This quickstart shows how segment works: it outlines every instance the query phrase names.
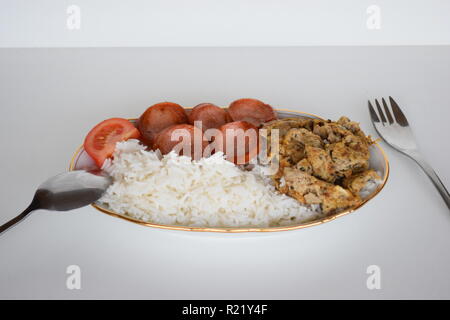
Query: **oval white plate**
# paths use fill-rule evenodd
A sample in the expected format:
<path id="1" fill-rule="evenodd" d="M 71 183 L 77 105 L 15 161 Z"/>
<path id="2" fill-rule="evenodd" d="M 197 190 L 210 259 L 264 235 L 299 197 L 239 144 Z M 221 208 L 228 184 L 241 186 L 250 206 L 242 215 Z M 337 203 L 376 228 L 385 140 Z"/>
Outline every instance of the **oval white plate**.
<path id="1" fill-rule="evenodd" d="M 190 231 L 231 233 L 254 232 L 264 232 L 283 231 L 299 229 L 324 223 L 345 215 L 358 209 L 368 202 L 379 193 L 386 184 L 389 174 L 389 164 L 385 153 L 377 142 L 370 147 L 370 167 L 381 174 L 382 180 L 377 189 L 375 190 L 356 207 L 345 211 L 300 224 L 278 227 L 247 227 L 239 228 L 235 227 L 229 228 L 197 227 L 192 227 L 172 225 L 161 225 L 138 220 L 123 214 L 119 214 L 93 203 L 93 207 L 100 211 L 116 217 L 146 226 L 164 229 Z M 77 150 L 72 159 L 70 165 L 69 170 L 93 169 L 97 167 L 94 162 L 86 152 L 82 146 Z M 297 117 L 324 119 L 312 114 L 282 109 L 277 109 L 278 118 Z M 136 120 L 129 120 L 133 122 Z"/>

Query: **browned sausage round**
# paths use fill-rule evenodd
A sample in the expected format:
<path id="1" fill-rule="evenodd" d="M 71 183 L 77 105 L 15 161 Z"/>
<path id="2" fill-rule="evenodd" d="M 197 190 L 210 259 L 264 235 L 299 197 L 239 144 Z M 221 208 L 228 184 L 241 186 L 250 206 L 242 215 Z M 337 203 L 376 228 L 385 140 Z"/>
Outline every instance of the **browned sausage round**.
<path id="1" fill-rule="evenodd" d="M 201 121 L 201 126 L 204 131 L 211 128 L 218 128 L 224 124 L 229 122 L 230 118 L 227 111 L 213 104 L 209 103 L 202 103 L 193 108 L 190 113 L 188 117 L 190 124 L 195 125 L 195 121 Z"/>
<path id="2" fill-rule="evenodd" d="M 155 137 L 159 132 L 168 127 L 177 124 L 183 124 L 189 122 L 185 111 L 179 104 L 168 102 L 163 102 L 154 105 L 150 107 L 143 113 L 139 119 L 138 124 L 138 128 L 144 140 L 151 148 L 153 144 Z"/>
<path id="3" fill-rule="evenodd" d="M 246 121 L 258 127 L 263 123 L 268 121 L 275 120 L 277 117 L 276 113 L 273 108 L 269 105 L 262 102 L 256 99 L 245 98 L 234 101 L 229 105 L 228 111 L 233 121 Z"/>
<path id="4" fill-rule="evenodd" d="M 227 160 L 239 165 L 247 163 L 258 154 L 258 128 L 249 122 L 243 121 L 237 121 L 228 123 L 220 127 L 221 135 L 215 137 L 214 143 L 217 147 L 216 151 L 222 151 L 227 156 Z M 228 139 L 234 139 L 231 141 Z"/>
<path id="5" fill-rule="evenodd" d="M 203 151 L 208 144 L 207 140 L 203 140 L 203 134 L 200 129 L 188 124 L 180 124 L 168 127 L 157 134 L 154 141 L 154 150 L 159 149 L 162 154 L 167 154 L 173 150 L 181 155 L 189 156 L 198 161 L 203 155 Z"/>

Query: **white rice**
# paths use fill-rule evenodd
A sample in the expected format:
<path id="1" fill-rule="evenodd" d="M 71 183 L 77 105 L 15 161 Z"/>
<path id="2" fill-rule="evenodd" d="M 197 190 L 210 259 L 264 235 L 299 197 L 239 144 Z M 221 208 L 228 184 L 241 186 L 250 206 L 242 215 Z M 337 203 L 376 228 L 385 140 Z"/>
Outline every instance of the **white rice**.
<path id="1" fill-rule="evenodd" d="M 309 207 L 301 205 L 298 201 L 283 194 L 278 193 L 270 183 L 270 179 L 263 174 L 264 169 L 256 165 L 252 171 L 244 171 L 225 159 L 221 152 L 195 162 L 184 156 L 179 156 L 172 152 L 162 157 L 159 152 L 149 151 L 135 139 L 117 143 L 113 161 L 105 164 L 104 168 L 115 180 L 98 203 L 117 213 L 126 215 L 140 220 L 159 224 L 210 227 L 263 227 L 296 224 L 317 218 L 322 215 L 318 206 Z"/>
<path id="2" fill-rule="evenodd" d="M 225 159 L 222 153 L 217 153 L 208 158 L 194 161 L 187 157 L 178 155 L 173 152 L 163 156 L 157 151 L 146 151 L 144 146 L 136 139 L 117 143 L 113 161 L 106 161 L 103 167 L 113 178 L 114 182 L 97 203 L 119 214 L 124 214 L 136 219 L 157 224 L 205 227 L 258 227 L 279 226 L 303 223 L 323 216 L 319 205 L 305 206 L 294 199 L 278 192 L 271 183 L 271 179 L 264 173 L 267 168 L 254 164 L 252 171 L 244 171 Z M 379 181 L 369 181 L 360 194 L 363 199 L 370 195 L 379 185 Z"/>

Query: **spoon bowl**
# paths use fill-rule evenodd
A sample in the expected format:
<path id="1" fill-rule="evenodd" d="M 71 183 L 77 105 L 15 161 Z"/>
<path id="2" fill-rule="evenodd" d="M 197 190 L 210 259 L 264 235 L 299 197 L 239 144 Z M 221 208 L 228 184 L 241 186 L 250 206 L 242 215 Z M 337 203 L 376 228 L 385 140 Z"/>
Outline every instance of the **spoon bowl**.
<path id="1" fill-rule="evenodd" d="M 0 227 L 0 233 L 8 229 L 24 218 L 33 211 L 39 209 L 43 209 L 55 211 L 66 211 L 86 206 L 94 202 L 100 198 L 112 182 L 111 177 L 107 176 L 100 170 L 89 171 L 81 170 L 76 170 L 59 174 L 50 178 L 40 185 L 37 190 L 30 205 L 19 215 L 1 226 Z"/>

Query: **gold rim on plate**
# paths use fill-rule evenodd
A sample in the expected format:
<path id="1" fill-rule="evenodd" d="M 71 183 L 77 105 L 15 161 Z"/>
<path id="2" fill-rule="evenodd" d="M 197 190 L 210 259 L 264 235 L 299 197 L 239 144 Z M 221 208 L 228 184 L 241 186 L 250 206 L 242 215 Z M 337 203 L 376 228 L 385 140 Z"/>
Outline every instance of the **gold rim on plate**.
<path id="1" fill-rule="evenodd" d="M 315 220 L 296 225 L 283 226 L 277 227 L 211 227 L 194 227 L 171 225 L 164 225 L 147 222 L 124 215 L 116 213 L 112 211 L 99 206 L 94 203 L 90 205 L 99 211 L 115 217 L 139 224 L 144 226 L 172 230 L 204 232 L 231 233 L 258 232 L 271 232 L 295 230 L 318 225 L 331 221 L 355 211 L 363 206 L 378 194 L 384 187 L 388 179 L 390 170 L 388 158 L 385 152 L 375 140 L 374 145 L 381 153 L 383 157 L 385 166 L 385 172 L 382 183 L 378 187 L 371 195 L 355 207 L 342 212 L 338 213 Z M 325 119 L 314 114 L 286 109 L 276 109 L 276 111 L 289 112 L 297 115 L 301 115 L 309 117 L 313 117 L 324 120 Z M 83 148 L 82 144 L 75 152 L 71 159 L 69 171 L 74 171 L 75 161 L 79 155 Z M 137 119 L 128 119 L 132 121 Z"/>

